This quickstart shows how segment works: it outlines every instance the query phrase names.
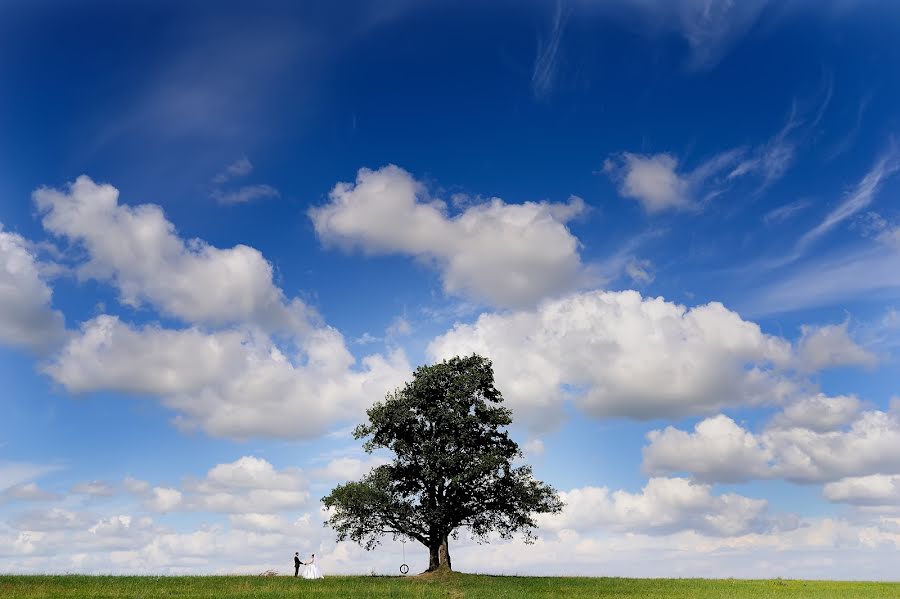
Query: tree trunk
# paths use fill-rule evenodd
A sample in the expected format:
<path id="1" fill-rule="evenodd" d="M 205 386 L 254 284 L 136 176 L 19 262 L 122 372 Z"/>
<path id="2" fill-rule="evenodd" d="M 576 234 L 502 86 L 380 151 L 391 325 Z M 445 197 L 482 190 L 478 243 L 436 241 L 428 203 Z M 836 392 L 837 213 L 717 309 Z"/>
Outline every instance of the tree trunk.
<path id="1" fill-rule="evenodd" d="M 429 565 L 427 571 L 430 572 L 440 569 L 440 552 L 441 544 L 433 544 L 428 547 L 429 551 Z"/>
<path id="2" fill-rule="evenodd" d="M 442 539 L 439 549 L 439 566 L 441 570 L 452 571 L 451 561 L 449 552 L 448 541 L 448 536 L 445 535 Z"/>

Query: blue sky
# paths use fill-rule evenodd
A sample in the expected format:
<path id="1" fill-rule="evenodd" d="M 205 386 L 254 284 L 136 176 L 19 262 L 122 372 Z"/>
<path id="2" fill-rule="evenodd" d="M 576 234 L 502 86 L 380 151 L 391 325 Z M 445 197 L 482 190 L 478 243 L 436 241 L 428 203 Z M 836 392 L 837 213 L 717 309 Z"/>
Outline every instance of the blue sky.
<path id="1" fill-rule="evenodd" d="M 316 552 L 327 572 L 391 572 L 399 565 L 400 545 L 389 541 L 372 553 L 332 541 L 317 502 L 335 484 L 358 476 L 385 456 L 366 456 L 348 433 L 370 404 L 407 379 L 415 366 L 473 350 L 489 356 L 516 421 L 513 432 L 539 477 L 561 490 L 568 506 L 561 516 L 542 520 L 538 545 L 457 543 L 453 559 L 462 569 L 485 572 L 897 578 L 892 565 L 900 548 L 900 421 L 897 352 L 900 342 L 900 183 L 898 10 L 886 2 L 589 1 L 452 3 L 395 1 L 386 3 L 208 3 L 6 2 L 0 10 L 0 373 L 0 571 L 255 572 L 289 565 L 293 551 Z"/>

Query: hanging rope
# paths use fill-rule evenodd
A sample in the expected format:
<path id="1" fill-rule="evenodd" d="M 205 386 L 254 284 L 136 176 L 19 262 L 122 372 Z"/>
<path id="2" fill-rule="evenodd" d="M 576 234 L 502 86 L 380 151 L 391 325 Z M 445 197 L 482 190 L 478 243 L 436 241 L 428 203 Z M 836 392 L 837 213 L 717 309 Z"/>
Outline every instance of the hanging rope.
<path id="1" fill-rule="evenodd" d="M 402 547 L 402 553 L 403 557 L 402 562 L 400 569 L 401 574 L 406 575 L 409 570 L 409 566 L 405 562 L 405 547 L 406 539 L 401 539 Z"/>

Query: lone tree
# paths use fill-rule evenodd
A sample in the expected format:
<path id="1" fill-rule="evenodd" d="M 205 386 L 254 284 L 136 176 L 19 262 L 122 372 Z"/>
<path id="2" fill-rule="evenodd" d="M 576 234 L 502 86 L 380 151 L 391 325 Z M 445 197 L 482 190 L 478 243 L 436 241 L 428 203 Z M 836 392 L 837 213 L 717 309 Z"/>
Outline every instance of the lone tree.
<path id="1" fill-rule="evenodd" d="M 355 428 L 354 438 L 365 439 L 364 449 L 370 453 L 377 448 L 387 448 L 396 455 L 391 463 L 374 468 L 362 480 L 337 486 L 322 502 L 332 512 L 326 524 L 335 528 L 339 542 L 349 538 L 371 551 L 385 534 L 417 540 L 429 549 L 429 571 L 452 570 L 448 542 L 464 529 L 480 542 L 486 542 L 492 532 L 506 539 L 521 531 L 527 543 L 534 541 L 535 513 L 558 513 L 564 506 L 553 488 L 533 478 L 531 466 L 513 467 L 513 460 L 523 454 L 504 428 L 511 423 L 511 410 L 501 406 L 502 396 L 496 388 L 490 360 L 474 355 L 417 368 L 412 381 L 368 409 L 369 422 Z"/>

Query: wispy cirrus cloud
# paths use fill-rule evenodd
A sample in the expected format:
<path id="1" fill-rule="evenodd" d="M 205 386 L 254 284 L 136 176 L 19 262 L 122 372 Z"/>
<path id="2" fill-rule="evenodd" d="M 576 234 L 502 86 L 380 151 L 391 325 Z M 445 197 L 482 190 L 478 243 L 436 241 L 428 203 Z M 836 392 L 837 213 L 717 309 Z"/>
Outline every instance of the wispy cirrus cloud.
<path id="1" fill-rule="evenodd" d="M 257 200 L 269 198 L 276 198 L 280 197 L 280 192 L 272 186 L 264 184 L 242 186 L 237 189 L 229 191 L 218 190 L 214 190 L 211 195 L 215 199 L 221 204 L 227 205 L 248 203 Z"/>
<path id="2" fill-rule="evenodd" d="M 228 184 L 237 179 L 245 177 L 252 173 L 254 166 L 246 156 L 232 163 L 212 178 L 213 187 L 210 191 L 210 197 L 224 205 L 249 203 L 256 200 L 280 197 L 280 192 L 269 184 L 252 184 L 229 188 Z"/>
<path id="3" fill-rule="evenodd" d="M 788 203 L 771 210 L 764 214 L 763 218 L 764 224 L 771 225 L 781 223 L 790 219 L 800 212 L 808 208 L 811 204 L 811 200 L 796 200 L 796 201 Z"/>
<path id="4" fill-rule="evenodd" d="M 797 251 L 803 251 L 842 222 L 853 216 L 870 205 L 881 187 L 883 182 L 900 170 L 900 153 L 893 141 L 890 149 L 880 156 L 874 165 L 849 193 L 841 203 L 835 208 L 817 225 L 802 236 L 797 243 Z"/>
<path id="5" fill-rule="evenodd" d="M 731 0 L 673 0 L 666 2 L 652 2 L 644 0 L 582 0 L 581 6 L 590 11 L 636 26 L 651 34 L 675 34 L 685 42 L 688 51 L 685 66 L 689 70 L 697 71 L 715 68 L 751 29 L 769 4 L 768 0 L 745 0 L 738 2 Z"/>
<path id="6" fill-rule="evenodd" d="M 556 7 L 551 27 L 546 39 L 538 38 L 537 53 L 533 67 L 531 81 L 532 93 L 536 99 L 546 99 L 551 93 L 556 80 L 559 63 L 561 42 L 568 17 L 568 14 L 564 7 L 562 0 L 557 0 Z"/>
<path id="7" fill-rule="evenodd" d="M 213 177 L 212 182 L 215 184 L 223 184 L 234 178 L 249 175 L 253 169 L 253 165 L 246 156 L 244 156 L 229 165 L 222 171 Z"/>

